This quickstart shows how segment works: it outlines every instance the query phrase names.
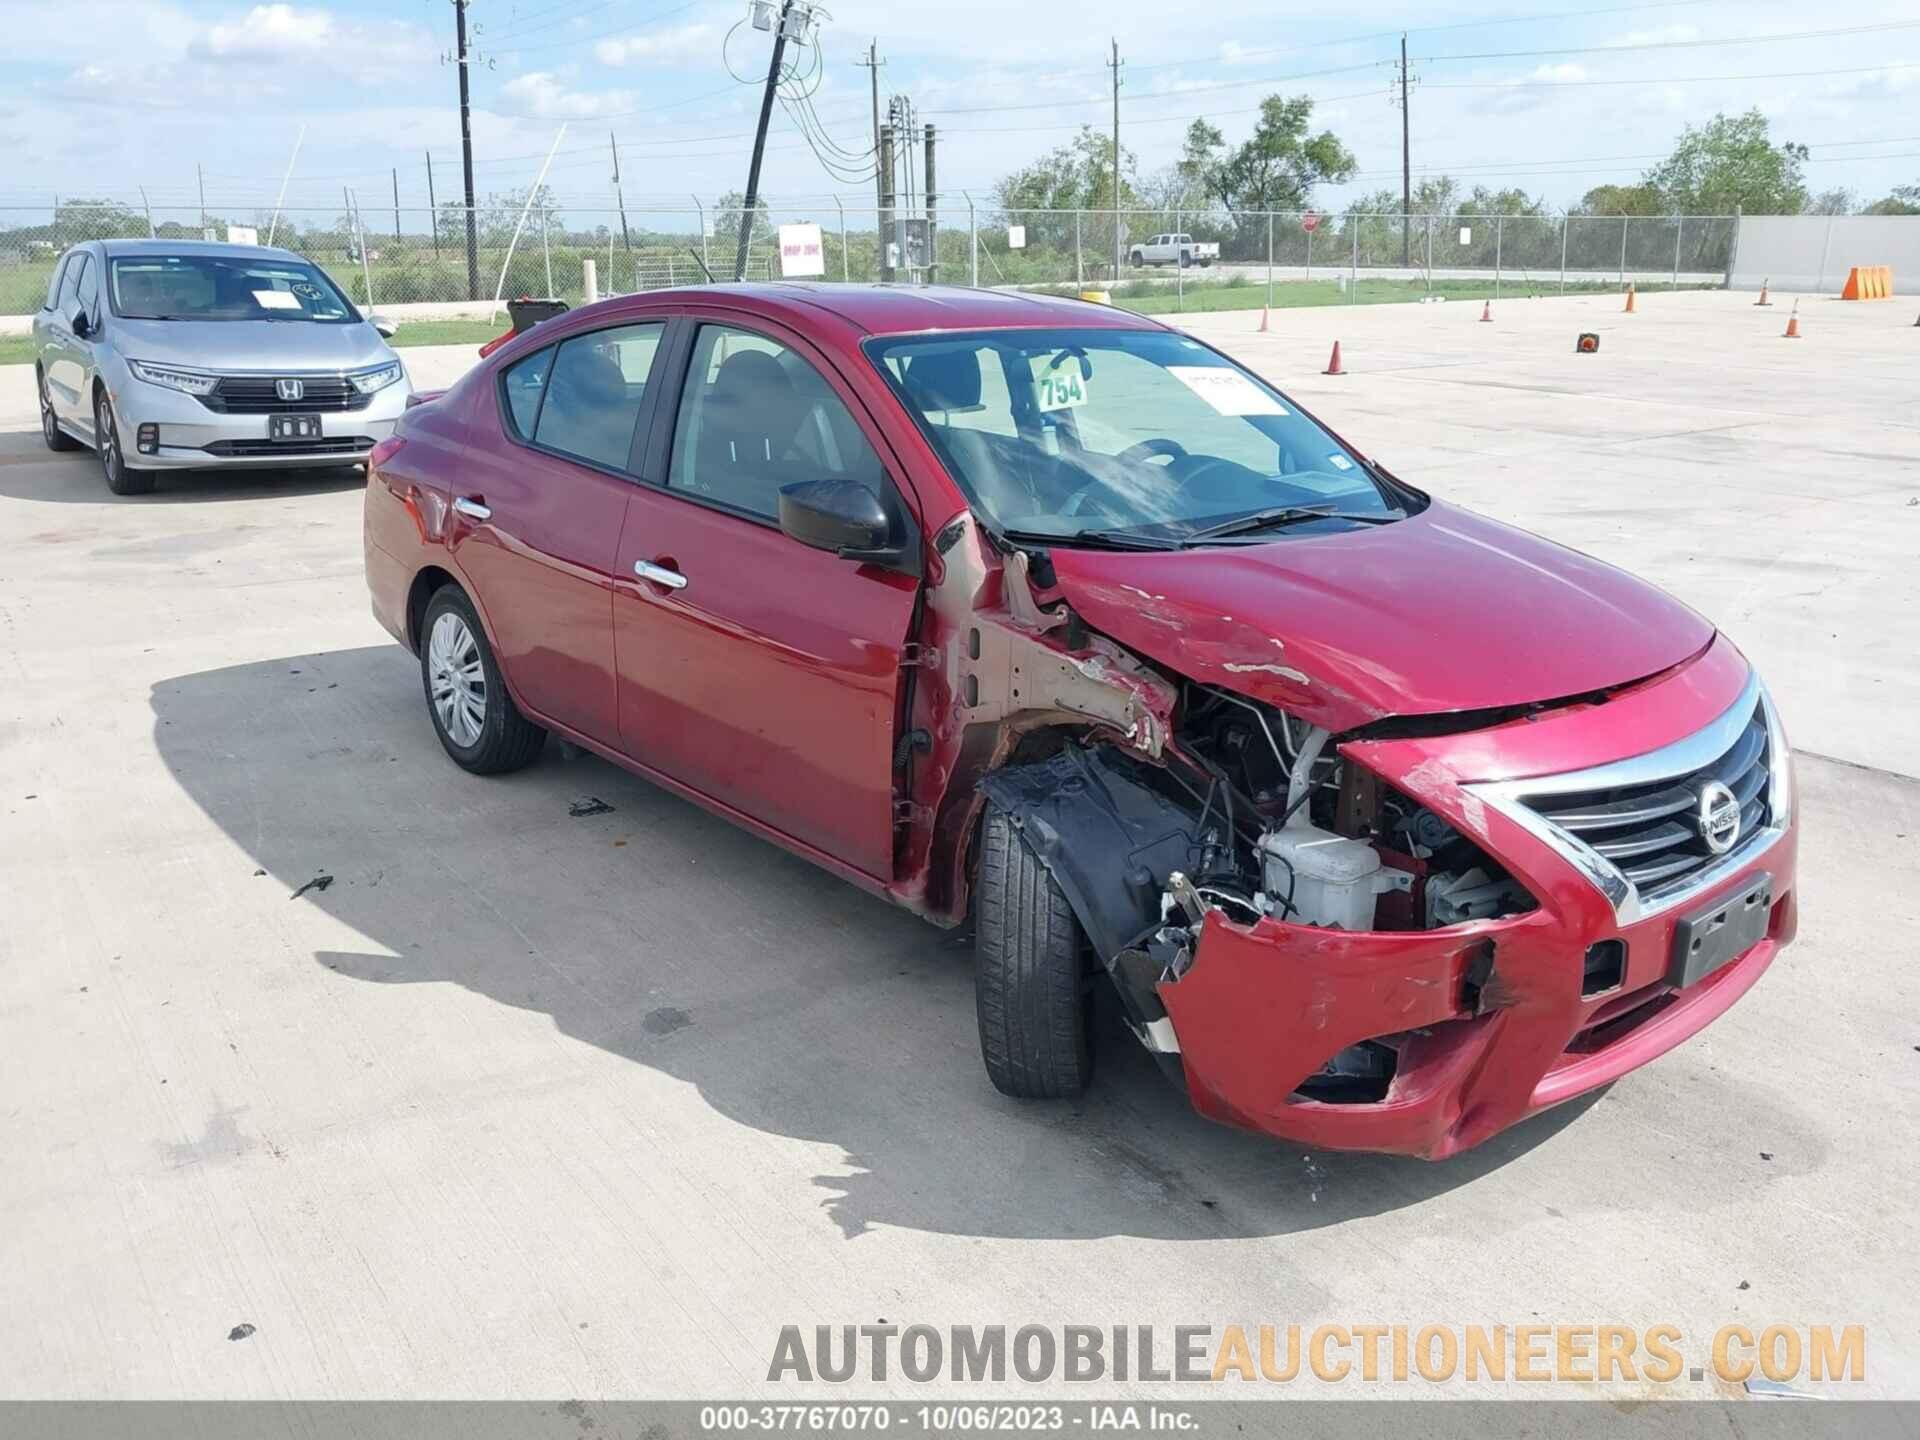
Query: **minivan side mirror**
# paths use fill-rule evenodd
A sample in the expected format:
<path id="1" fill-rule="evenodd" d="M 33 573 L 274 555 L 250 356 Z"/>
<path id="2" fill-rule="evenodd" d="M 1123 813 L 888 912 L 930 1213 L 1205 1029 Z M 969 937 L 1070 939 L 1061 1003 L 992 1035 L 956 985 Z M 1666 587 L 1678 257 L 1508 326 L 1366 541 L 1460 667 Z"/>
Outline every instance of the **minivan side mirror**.
<path id="1" fill-rule="evenodd" d="M 369 322 L 380 336 L 390 340 L 397 332 L 397 325 L 391 320 L 385 317 L 377 315 L 368 316 Z"/>
<path id="2" fill-rule="evenodd" d="M 92 332 L 92 326 L 87 312 L 83 309 L 75 312 L 72 318 L 70 327 L 75 337 L 83 340 L 89 338 Z"/>
<path id="3" fill-rule="evenodd" d="M 850 479 L 825 478 L 788 484 L 780 489 L 778 515 L 781 530 L 791 538 L 810 547 L 829 551 L 846 559 L 904 570 L 912 568 L 913 550 L 892 540 L 893 522 L 880 498 L 866 485 Z"/>

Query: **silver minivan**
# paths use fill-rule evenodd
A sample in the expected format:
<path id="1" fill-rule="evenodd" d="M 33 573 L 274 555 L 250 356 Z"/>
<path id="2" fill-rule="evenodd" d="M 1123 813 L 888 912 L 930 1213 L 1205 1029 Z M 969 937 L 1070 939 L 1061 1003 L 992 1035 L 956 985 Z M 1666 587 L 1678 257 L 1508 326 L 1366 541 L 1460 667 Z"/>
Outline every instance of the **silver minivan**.
<path id="1" fill-rule="evenodd" d="M 182 241 L 107 240 L 76 245 L 59 260 L 33 327 L 41 423 L 47 446 L 58 451 L 90 444 L 98 453 L 108 485 L 117 495 L 147 493 L 161 469 L 237 466 L 296 467 L 361 463 L 401 416 L 411 389 L 404 367 L 386 341 L 392 327 L 364 316 L 320 267 L 284 249 Z"/>

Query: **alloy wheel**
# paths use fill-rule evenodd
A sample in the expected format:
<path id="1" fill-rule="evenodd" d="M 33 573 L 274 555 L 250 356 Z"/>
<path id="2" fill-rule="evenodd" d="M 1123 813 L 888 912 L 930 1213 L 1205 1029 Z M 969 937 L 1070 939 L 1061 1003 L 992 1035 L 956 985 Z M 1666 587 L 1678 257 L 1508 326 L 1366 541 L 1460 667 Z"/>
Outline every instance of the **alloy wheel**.
<path id="1" fill-rule="evenodd" d="M 458 613 L 446 612 L 438 616 L 429 635 L 428 664 L 431 700 L 443 729 L 456 744 L 468 748 L 478 743 L 486 717 L 487 693 L 486 676 L 477 641 L 463 618 Z"/>
<path id="2" fill-rule="evenodd" d="M 104 470 L 110 481 L 115 473 L 118 460 L 118 442 L 116 429 L 110 401 L 103 393 L 95 402 L 96 448 Z"/>
<path id="3" fill-rule="evenodd" d="M 39 393 L 40 413 L 45 441 L 51 447 L 58 445 L 60 438 L 58 424 L 44 375 L 40 379 Z"/>

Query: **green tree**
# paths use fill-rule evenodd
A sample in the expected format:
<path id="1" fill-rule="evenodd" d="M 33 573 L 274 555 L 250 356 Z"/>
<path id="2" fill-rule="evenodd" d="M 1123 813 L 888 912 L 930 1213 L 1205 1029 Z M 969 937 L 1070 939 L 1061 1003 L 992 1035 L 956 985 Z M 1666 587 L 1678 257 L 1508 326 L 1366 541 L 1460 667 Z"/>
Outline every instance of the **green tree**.
<path id="1" fill-rule="evenodd" d="M 1075 243 L 1074 216 L 1023 212 L 1068 211 L 1079 209 L 1109 210 L 1116 209 L 1112 136 L 1083 125 L 1076 137 L 999 180 L 993 190 L 995 202 L 1007 222 L 1026 226 L 1028 247 L 1067 250 Z M 1142 198 L 1137 187 L 1137 161 L 1133 153 L 1122 146 L 1118 209 L 1139 207 Z M 1083 223 L 1082 243 L 1092 246 L 1095 223 Z M 1111 221 L 1101 220 L 1106 234 L 1111 235 Z"/>
<path id="2" fill-rule="evenodd" d="M 1861 213 L 1873 215 L 1920 215 L 1920 183 L 1893 187 L 1889 195 L 1865 207 Z"/>
<path id="3" fill-rule="evenodd" d="M 1807 146 L 1790 142 L 1772 143 L 1767 117 L 1757 108 L 1735 117 L 1718 114 L 1703 126 L 1684 129 L 1670 157 L 1647 172 L 1643 182 L 1657 191 L 1668 213 L 1693 214 L 1800 214 L 1808 197 L 1801 170 L 1808 155 Z"/>
<path id="4" fill-rule="evenodd" d="M 1330 130 L 1308 134 L 1315 102 L 1308 96 L 1287 97 L 1275 94 L 1264 99 L 1252 135 L 1238 146 L 1228 150 L 1220 131 L 1201 121 L 1190 127 L 1181 166 L 1204 185 L 1213 198 L 1230 212 L 1305 209 L 1316 184 L 1347 180 L 1358 169 L 1354 156 Z"/>
<path id="5" fill-rule="evenodd" d="M 1665 212 L 1664 199 L 1658 190 L 1650 184 L 1626 185 L 1607 184 L 1590 189 L 1570 212 L 1576 215 L 1596 216 L 1607 215 L 1655 216 Z"/>

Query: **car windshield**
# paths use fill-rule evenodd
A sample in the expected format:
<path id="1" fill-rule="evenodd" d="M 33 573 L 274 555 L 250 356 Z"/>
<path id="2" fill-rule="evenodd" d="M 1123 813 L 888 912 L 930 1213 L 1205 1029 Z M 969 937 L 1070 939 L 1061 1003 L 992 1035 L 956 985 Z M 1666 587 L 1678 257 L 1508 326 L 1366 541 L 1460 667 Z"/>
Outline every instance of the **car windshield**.
<path id="1" fill-rule="evenodd" d="M 214 321 L 245 320 L 346 322 L 359 319 L 358 313 L 332 281 L 317 267 L 300 261 L 198 255 L 178 256 L 157 255 L 114 258 L 110 265 L 113 312 L 126 319 Z"/>
<path id="2" fill-rule="evenodd" d="M 1158 545 L 1238 543 L 1398 519 L 1422 502 L 1376 479 L 1367 465 L 1260 379 L 1198 342 L 1171 332 L 1098 329 L 1020 329 L 874 339 L 866 347 L 986 523 L 1006 535 L 1061 543 Z"/>

